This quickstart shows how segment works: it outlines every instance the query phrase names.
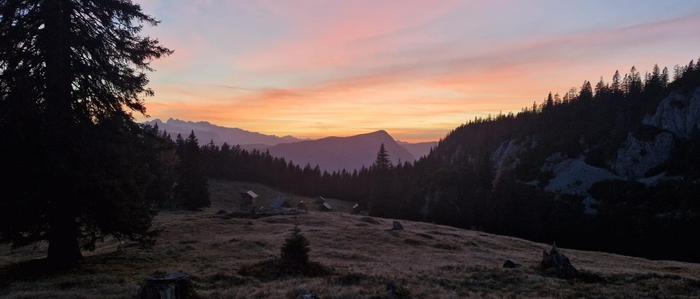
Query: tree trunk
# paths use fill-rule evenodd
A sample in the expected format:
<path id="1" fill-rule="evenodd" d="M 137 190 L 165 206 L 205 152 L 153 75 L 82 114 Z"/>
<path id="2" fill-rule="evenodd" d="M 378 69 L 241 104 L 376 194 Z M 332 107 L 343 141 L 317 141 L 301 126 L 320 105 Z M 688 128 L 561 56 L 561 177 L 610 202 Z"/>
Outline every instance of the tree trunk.
<path id="1" fill-rule="evenodd" d="M 48 261 L 53 267 L 60 268 L 69 268 L 77 266 L 82 257 L 78 240 L 78 227 L 76 221 L 72 218 L 64 211 L 55 211 L 51 217 L 49 236 Z"/>
<path id="2" fill-rule="evenodd" d="M 49 152 L 49 159 L 53 164 L 53 171 L 50 175 L 51 182 L 47 196 L 51 197 L 49 208 L 49 239 L 48 259 L 51 265 L 61 268 L 76 266 L 81 258 L 80 248 L 78 242 L 79 232 L 76 217 L 78 213 L 78 205 L 76 201 L 78 195 L 73 187 L 75 183 L 73 176 L 78 163 L 75 150 L 81 146 L 76 140 L 78 134 L 74 120 L 75 112 L 71 109 L 72 97 L 72 85 L 73 78 L 70 60 L 71 15 L 73 7 L 71 1 L 65 0 L 44 0 L 40 6 L 44 20 L 45 29 L 42 38 L 41 44 L 46 66 L 46 86 L 47 138 L 52 147 Z"/>

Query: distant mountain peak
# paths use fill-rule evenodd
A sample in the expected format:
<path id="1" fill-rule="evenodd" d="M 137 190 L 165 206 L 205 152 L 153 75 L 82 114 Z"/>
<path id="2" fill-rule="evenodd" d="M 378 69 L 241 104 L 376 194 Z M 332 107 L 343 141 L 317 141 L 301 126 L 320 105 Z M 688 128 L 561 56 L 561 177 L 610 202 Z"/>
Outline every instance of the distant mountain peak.
<path id="1" fill-rule="evenodd" d="M 382 143 L 385 147 L 393 163 L 414 161 L 415 157 L 403 147 L 397 143 L 393 137 L 383 129 L 373 132 L 343 137 L 331 137 L 292 143 L 280 144 L 269 148 L 269 152 L 273 155 L 287 159 L 298 165 L 319 165 L 322 170 L 334 171 L 343 169 L 350 170 L 371 166 Z"/>

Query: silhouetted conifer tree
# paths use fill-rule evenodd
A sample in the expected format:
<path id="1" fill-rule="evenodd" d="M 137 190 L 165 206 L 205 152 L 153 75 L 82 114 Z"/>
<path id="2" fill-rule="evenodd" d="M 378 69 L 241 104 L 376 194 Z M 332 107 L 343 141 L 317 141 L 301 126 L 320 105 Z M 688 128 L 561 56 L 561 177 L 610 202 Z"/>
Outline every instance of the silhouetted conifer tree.
<path id="1" fill-rule="evenodd" d="M 207 179 L 205 175 L 202 155 L 202 151 L 199 146 L 198 141 L 193 131 L 192 131 L 186 140 L 180 142 L 178 146 L 180 161 L 178 167 L 178 178 L 175 190 L 175 201 L 179 206 L 192 210 L 210 206 Z"/>
<path id="2" fill-rule="evenodd" d="M 73 266 L 81 259 L 80 242 L 90 249 L 101 236 L 108 234 L 136 239 L 146 235 L 151 218 L 149 198 L 142 192 L 151 183 L 143 154 L 136 152 L 149 146 L 139 127 L 134 124 L 131 111 L 144 112 L 143 96 L 151 95 L 146 74 L 151 60 L 169 54 L 170 50 L 160 46 L 157 40 L 140 35 L 143 24 L 156 24 L 155 20 L 142 12 L 140 6 L 127 0 L 35 0 L 31 1 L 0 1 L 0 101 L 1 105 L 0 130 L 9 134 L 3 144 L 3 156 L 7 156 L 4 144 L 12 144 L 29 150 L 16 150 L 8 163 L 2 163 L 6 172 L 15 176 L 3 190 L 0 209 L 0 240 L 20 244 L 40 240 L 49 241 L 48 260 L 56 266 Z"/>

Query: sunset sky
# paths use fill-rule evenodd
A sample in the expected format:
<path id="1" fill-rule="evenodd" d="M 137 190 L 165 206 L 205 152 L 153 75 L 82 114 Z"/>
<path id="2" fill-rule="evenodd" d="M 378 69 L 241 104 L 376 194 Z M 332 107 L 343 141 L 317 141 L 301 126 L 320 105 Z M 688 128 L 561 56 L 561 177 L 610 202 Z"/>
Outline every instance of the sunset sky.
<path id="1" fill-rule="evenodd" d="M 562 93 L 586 80 L 597 81 L 602 75 L 607 82 L 616 69 L 627 71 L 633 64 L 643 72 L 657 63 L 664 65 L 686 64 L 700 55 L 700 1 L 653 0 L 599 1 L 524 0 L 520 1 L 479 0 L 469 1 L 290 0 L 138 0 L 147 12 L 163 22 L 157 27 L 145 29 L 148 34 L 158 38 L 176 53 L 153 64 L 157 71 L 151 75 L 151 87 L 157 95 L 146 99 L 149 117 L 207 121 L 220 125 L 271 134 L 310 138 L 349 135 L 384 129 L 398 139 L 406 141 L 438 140 L 453 128 L 476 116 L 516 111 L 544 98 L 549 91 Z"/>

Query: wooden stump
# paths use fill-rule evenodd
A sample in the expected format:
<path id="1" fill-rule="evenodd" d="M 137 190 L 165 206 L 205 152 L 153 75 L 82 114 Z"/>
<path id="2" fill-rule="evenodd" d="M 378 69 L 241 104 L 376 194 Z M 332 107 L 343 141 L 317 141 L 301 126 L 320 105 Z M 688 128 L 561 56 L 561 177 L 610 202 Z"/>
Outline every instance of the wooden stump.
<path id="1" fill-rule="evenodd" d="M 139 292 L 139 299 L 185 299 L 196 298 L 196 296 L 189 275 L 184 273 L 171 273 L 163 276 L 155 277 L 150 277 L 145 279 L 144 283 Z"/>

